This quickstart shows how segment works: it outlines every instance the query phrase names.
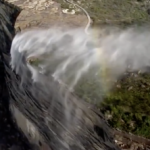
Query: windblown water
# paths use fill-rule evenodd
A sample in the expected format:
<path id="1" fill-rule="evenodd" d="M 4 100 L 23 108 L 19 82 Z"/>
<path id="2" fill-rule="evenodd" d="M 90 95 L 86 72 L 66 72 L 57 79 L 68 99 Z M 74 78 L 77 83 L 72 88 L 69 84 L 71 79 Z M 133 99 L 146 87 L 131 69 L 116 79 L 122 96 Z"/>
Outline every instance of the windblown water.
<path id="1" fill-rule="evenodd" d="M 56 80 L 56 83 L 61 83 L 58 85 L 64 85 L 65 89 L 73 90 L 80 80 L 81 81 L 86 78 L 90 79 L 93 78 L 97 80 L 98 84 L 100 84 L 100 92 L 105 91 L 102 89 L 107 89 L 106 92 L 110 89 L 111 84 L 107 84 L 106 80 L 113 79 L 113 80 L 123 75 L 126 69 L 130 67 L 130 70 L 134 71 L 138 70 L 147 71 L 149 70 L 144 69 L 150 66 L 150 30 L 147 28 L 132 28 L 124 30 L 111 28 L 100 29 L 90 29 L 90 34 L 86 34 L 83 28 L 70 29 L 56 28 L 52 28 L 50 29 L 37 29 L 27 30 L 17 34 L 14 38 L 12 43 L 11 52 L 11 66 L 14 71 L 21 77 L 21 85 L 25 83 L 28 85 L 29 79 L 34 83 L 39 82 L 42 87 L 38 88 L 38 90 L 42 90 L 44 94 L 40 93 L 43 100 L 50 100 L 51 107 L 50 110 L 53 111 L 53 107 L 57 107 L 56 102 L 51 98 L 51 94 L 53 94 L 55 100 L 60 102 L 64 101 L 66 107 L 65 113 L 67 118 L 68 122 L 66 121 L 71 127 L 76 125 L 76 123 L 71 123 L 72 118 L 77 122 L 77 117 L 80 121 L 79 115 L 73 118 L 70 113 L 72 109 L 77 109 L 72 105 L 65 102 L 67 98 L 65 95 L 63 99 L 58 93 L 58 89 L 55 89 L 55 83 L 50 79 Z M 36 96 L 36 91 L 34 95 Z M 80 112 L 77 113 L 80 115 Z"/>
<path id="2" fill-rule="evenodd" d="M 131 70 L 139 70 L 150 65 L 150 48 L 149 44 L 150 40 L 150 31 L 144 28 L 136 29 L 132 28 L 124 30 L 113 29 L 106 29 L 108 28 L 102 30 L 90 29 L 90 33 L 91 34 L 87 35 L 82 28 L 72 29 L 53 28 L 49 29 L 40 29 L 28 30 L 20 33 L 16 35 L 13 41 L 11 49 L 11 63 L 12 69 L 15 69 L 16 73 L 21 74 L 22 80 L 26 78 L 26 75 L 23 70 L 25 69 L 22 58 L 24 57 L 27 64 L 27 68 L 31 71 L 32 75 L 33 82 L 39 82 L 39 74 L 44 74 L 47 76 L 52 76 L 56 80 L 65 84 L 72 90 L 77 83 L 81 79 L 85 76 L 91 77 L 95 77 L 99 78 L 99 81 L 104 80 L 105 77 L 110 78 L 117 78 L 122 75 L 129 65 Z"/>

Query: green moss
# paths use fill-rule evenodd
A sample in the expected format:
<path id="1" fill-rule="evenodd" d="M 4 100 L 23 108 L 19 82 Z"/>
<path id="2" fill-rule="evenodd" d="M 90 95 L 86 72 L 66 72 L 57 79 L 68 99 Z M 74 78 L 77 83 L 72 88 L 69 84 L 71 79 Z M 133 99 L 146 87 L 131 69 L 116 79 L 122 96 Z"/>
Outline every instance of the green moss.
<path id="1" fill-rule="evenodd" d="M 100 108 L 108 120 L 108 121 L 112 127 L 121 129 L 125 131 L 129 132 L 149 138 L 150 138 L 150 127 L 149 129 L 150 121 L 150 75 L 148 74 L 128 73 L 130 74 L 126 76 L 119 80 L 114 84 L 112 92 L 106 95 L 104 88 L 100 84 L 97 80 L 82 80 L 82 82 L 80 82 L 76 88 L 76 94 L 80 97 L 89 102 L 96 104 L 98 108 Z M 105 96 L 105 100 L 103 102 L 102 100 Z"/>
<path id="2" fill-rule="evenodd" d="M 104 114 L 108 108 L 112 117 L 113 118 L 109 119 L 109 122 L 113 127 L 122 129 L 126 131 L 130 132 L 150 138 L 150 130 L 149 126 L 150 120 L 150 75 L 146 74 L 130 74 L 130 76 L 126 77 L 119 81 L 118 81 L 117 85 L 119 83 L 121 88 L 114 88 L 113 92 L 108 95 L 103 103 L 102 102 L 101 108 Z"/>

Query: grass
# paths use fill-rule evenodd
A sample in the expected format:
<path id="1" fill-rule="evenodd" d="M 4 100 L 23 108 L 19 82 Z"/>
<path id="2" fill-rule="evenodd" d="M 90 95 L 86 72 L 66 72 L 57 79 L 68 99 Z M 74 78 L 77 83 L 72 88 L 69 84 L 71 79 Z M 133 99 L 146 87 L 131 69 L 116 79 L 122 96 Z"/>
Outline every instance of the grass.
<path id="1" fill-rule="evenodd" d="M 121 0 L 123 1 L 115 0 L 107 0 L 103 1 L 97 0 L 93 0 L 92 2 L 91 0 L 91 5 L 89 5 L 87 9 L 93 19 L 95 24 L 99 24 L 103 23 L 107 24 L 128 25 L 139 22 L 144 22 L 148 20 L 149 20 L 149 16 L 146 10 L 147 8 L 142 5 L 144 4 L 138 2 L 134 0 Z"/>
<path id="2" fill-rule="evenodd" d="M 83 80 L 77 85 L 76 90 L 75 89 L 77 95 L 88 102 L 96 104 L 97 106 L 102 112 L 112 127 L 116 128 L 142 136 L 147 137 L 145 138 L 150 138 L 150 75 L 148 74 L 130 73 L 128 75 L 123 77 L 113 84 L 113 90 L 111 90 L 111 93 L 105 93 L 103 86 L 100 86 L 100 83 L 96 80 Z"/>
<path id="3" fill-rule="evenodd" d="M 119 83 L 120 87 L 119 85 L 120 88 L 114 88 L 114 90 L 106 97 L 101 106 L 102 111 L 105 115 L 109 122 L 113 127 L 121 129 L 126 131 L 129 132 L 149 138 L 150 138 L 150 127 L 149 129 L 150 123 L 150 75 L 146 74 L 134 74 L 133 76 L 131 73 L 128 77 L 124 77 L 122 80 L 118 81 L 117 86 Z"/>
<path id="4" fill-rule="evenodd" d="M 95 26 L 104 24 L 111 25 L 119 25 L 123 26 L 136 24 L 147 23 L 149 22 L 150 18 L 147 12 L 148 8 L 149 8 L 150 4 L 147 0 L 74 0 L 74 2 L 78 4 L 87 10 L 93 21 L 93 25 Z M 73 5 L 68 4 L 70 3 L 65 2 L 62 0 L 54 0 L 56 1 L 60 3 L 61 3 L 62 8 L 71 8 L 69 7 Z M 81 9 L 80 13 L 83 13 Z M 78 11 L 77 15 L 79 13 Z"/>
<path id="5" fill-rule="evenodd" d="M 98 108 L 102 111 L 108 120 L 112 127 L 118 128 L 135 134 L 150 138 L 150 75 L 148 74 L 129 73 L 128 75 L 117 81 L 117 83 L 114 83 L 111 93 L 106 94 L 104 90 L 100 85 L 99 81 L 94 79 L 85 79 L 80 82 L 76 88 L 76 92 L 78 96 L 84 99 L 89 102 L 96 104 Z M 150 24 L 150 15 L 148 14 L 148 10 L 150 7 L 150 3 L 146 0 L 80 0 L 80 5 L 86 9 L 90 15 L 93 21 L 93 26 L 111 25 L 122 27 L 127 27 L 131 25 L 135 25 Z M 70 4 L 66 3 L 61 0 L 55 0 L 60 3 L 63 8 L 69 8 Z M 105 97 L 104 101 L 101 100 Z M 77 0 L 73 1 L 77 3 Z M 82 11 L 77 13 L 83 13 Z"/>

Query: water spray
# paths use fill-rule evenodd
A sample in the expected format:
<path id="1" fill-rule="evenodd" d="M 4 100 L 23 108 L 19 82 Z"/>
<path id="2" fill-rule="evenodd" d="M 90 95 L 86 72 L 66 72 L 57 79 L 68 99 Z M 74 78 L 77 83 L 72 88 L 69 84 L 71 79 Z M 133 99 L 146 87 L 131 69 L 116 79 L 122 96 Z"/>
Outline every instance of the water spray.
<path id="1" fill-rule="evenodd" d="M 82 28 L 72 29 L 68 29 L 64 30 L 60 28 L 50 28 L 52 29 L 31 30 L 25 31 L 20 33 L 16 35 L 12 43 L 11 52 L 11 65 L 14 70 L 25 80 L 28 76 L 25 74 L 23 74 L 25 66 L 24 62 L 28 62 L 26 67 L 31 71 L 33 82 L 40 82 L 39 74 L 52 77 L 60 83 L 64 84 L 68 86 L 70 90 L 73 90 L 79 80 L 85 76 L 92 76 L 97 77 L 101 81 L 112 78 L 112 79 L 116 79 L 122 75 L 130 64 L 130 69 L 134 71 L 143 69 L 145 66 L 149 66 L 150 62 L 150 56 L 149 58 L 150 51 L 149 47 L 150 33 L 146 29 L 131 29 L 114 31 L 114 29 L 110 30 L 109 34 L 102 34 L 102 36 L 93 36 L 94 29 L 90 29 L 90 34 L 86 34 Z M 100 30 L 97 34 L 101 34 L 102 30 Z M 103 86 L 109 86 L 108 84 Z"/>

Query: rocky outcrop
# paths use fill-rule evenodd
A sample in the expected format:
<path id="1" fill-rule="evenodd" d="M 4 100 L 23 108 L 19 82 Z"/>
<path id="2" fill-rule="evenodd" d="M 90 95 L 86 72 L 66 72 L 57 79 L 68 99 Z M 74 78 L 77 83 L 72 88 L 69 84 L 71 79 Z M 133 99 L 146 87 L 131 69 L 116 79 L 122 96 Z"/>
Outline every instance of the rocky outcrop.
<path id="1" fill-rule="evenodd" d="M 15 35 L 15 31 L 14 26 L 16 19 L 19 14 L 21 10 L 21 9 L 13 5 L 6 2 L 7 1 L 0 0 L 0 150 L 27 150 L 31 149 L 31 146 L 28 141 L 27 138 L 24 137 L 21 131 L 21 130 L 18 129 L 11 116 L 9 109 L 9 94 L 8 89 L 7 87 L 8 83 L 6 83 L 5 76 L 6 76 L 5 67 L 7 65 L 9 65 L 9 58 L 8 60 L 4 60 L 4 55 L 6 55 L 9 57 L 9 53 L 12 40 L 13 36 Z"/>

